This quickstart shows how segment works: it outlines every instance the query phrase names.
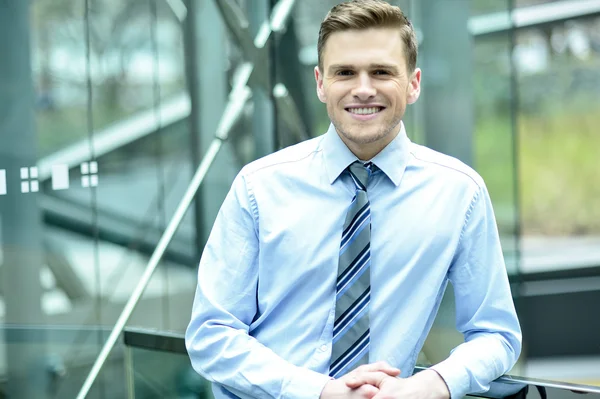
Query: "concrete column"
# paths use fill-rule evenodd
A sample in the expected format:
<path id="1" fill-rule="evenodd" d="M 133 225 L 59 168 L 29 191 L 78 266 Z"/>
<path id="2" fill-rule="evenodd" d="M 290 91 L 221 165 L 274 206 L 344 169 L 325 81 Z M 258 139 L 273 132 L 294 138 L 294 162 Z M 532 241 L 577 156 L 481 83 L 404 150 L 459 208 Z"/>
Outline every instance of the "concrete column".
<path id="1" fill-rule="evenodd" d="M 5 327 L 4 331 L 8 380 L 8 398 L 46 398 L 47 381 L 44 369 L 45 337 L 42 329 L 35 330 L 31 327 L 45 323 L 41 305 L 40 269 L 43 257 L 41 213 L 38 204 L 38 193 L 21 193 L 20 168 L 35 166 L 37 159 L 34 119 L 34 93 L 31 72 L 29 11 L 30 2 L 26 0 L 0 0 L 0 55 L 0 144 L 0 170 L 6 170 L 6 195 L 0 195 L 0 225 L 1 247 L 3 252 L 0 276 L 5 305 Z"/>
<path id="2" fill-rule="evenodd" d="M 419 102 L 422 110 L 425 144 L 429 147 L 457 158 L 468 164 L 473 166 L 473 137 L 474 119 L 472 75 L 473 71 L 472 54 L 472 39 L 468 30 L 469 0 L 438 1 L 434 0 L 424 0 L 418 3 L 423 42 L 420 49 L 420 64 L 423 70 L 422 93 Z"/>
<path id="3" fill-rule="evenodd" d="M 227 101 L 229 89 L 227 79 L 227 62 L 225 25 L 214 0 L 185 0 L 188 11 L 184 29 L 186 56 L 186 71 L 190 96 L 192 104 L 189 124 L 190 128 L 191 148 L 195 170 L 215 136 L 216 131 Z M 226 143 L 222 148 L 201 186 L 194 205 L 197 235 L 196 244 L 199 256 L 203 249 L 219 209 L 239 168 L 233 160 L 230 144 Z"/>

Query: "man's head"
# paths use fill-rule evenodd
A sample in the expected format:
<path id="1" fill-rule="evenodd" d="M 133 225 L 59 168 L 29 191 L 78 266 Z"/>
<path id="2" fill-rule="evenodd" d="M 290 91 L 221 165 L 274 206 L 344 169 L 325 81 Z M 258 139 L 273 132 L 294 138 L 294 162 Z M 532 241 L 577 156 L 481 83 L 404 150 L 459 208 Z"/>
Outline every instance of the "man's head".
<path id="1" fill-rule="evenodd" d="M 380 0 L 352 0 L 332 8 L 321 25 L 318 44 L 319 63 L 315 70 L 318 98 L 327 105 L 328 114 L 341 138 L 358 157 L 372 157 L 387 145 L 397 134 L 407 105 L 415 102 L 419 96 L 421 71 L 416 67 L 417 53 L 417 43 L 413 27 L 399 8 Z"/>

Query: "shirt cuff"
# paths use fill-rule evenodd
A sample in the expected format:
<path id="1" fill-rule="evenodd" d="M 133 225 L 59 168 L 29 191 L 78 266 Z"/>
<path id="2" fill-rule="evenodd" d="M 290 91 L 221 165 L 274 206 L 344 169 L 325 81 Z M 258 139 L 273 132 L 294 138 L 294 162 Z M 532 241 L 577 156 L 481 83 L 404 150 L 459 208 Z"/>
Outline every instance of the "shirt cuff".
<path id="1" fill-rule="evenodd" d="M 439 374 L 446 384 L 450 393 L 450 399 L 458 399 L 463 397 L 470 393 L 469 391 L 470 383 L 470 379 L 469 375 L 462 365 L 454 364 L 448 359 L 429 368 L 435 371 Z"/>
<path id="2" fill-rule="evenodd" d="M 286 386 L 282 395 L 283 399 L 298 399 L 302 398 L 311 399 L 319 399 L 321 393 L 327 382 L 328 382 L 332 379 L 328 376 L 306 368 L 298 367 L 297 366 L 295 374 Z"/>

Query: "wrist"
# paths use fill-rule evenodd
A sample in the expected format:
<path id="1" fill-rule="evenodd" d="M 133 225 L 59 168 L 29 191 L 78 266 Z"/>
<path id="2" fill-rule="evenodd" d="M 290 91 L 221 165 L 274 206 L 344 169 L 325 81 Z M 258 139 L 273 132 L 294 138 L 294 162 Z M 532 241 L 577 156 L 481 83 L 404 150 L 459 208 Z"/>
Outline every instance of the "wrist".
<path id="1" fill-rule="evenodd" d="M 446 383 L 442 377 L 434 370 L 425 370 L 416 374 L 410 378 L 421 387 L 422 387 L 426 390 L 424 398 L 433 399 L 450 399 L 450 395 L 449 390 Z"/>

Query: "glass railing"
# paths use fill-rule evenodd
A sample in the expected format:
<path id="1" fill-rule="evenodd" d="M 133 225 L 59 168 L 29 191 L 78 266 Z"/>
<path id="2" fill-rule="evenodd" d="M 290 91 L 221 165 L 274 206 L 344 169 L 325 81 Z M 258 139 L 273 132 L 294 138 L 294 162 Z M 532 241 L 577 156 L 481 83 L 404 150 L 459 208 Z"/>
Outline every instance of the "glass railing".
<path id="1" fill-rule="evenodd" d="M 143 329 L 126 329 L 123 334 L 125 353 L 125 366 L 128 389 L 128 399 L 139 398 L 213 398 L 209 383 L 194 371 L 188 358 L 183 334 Z M 600 398 L 600 387 L 537 379 L 509 375 L 505 375 L 492 382 L 490 391 L 472 396 L 494 399 L 504 398 L 521 399 L 562 399 L 579 398 L 584 393 L 588 399 Z M 427 365 L 418 365 L 413 372 L 417 373 L 427 369 Z"/>
<path id="2" fill-rule="evenodd" d="M 0 338 L 3 344 L 0 350 L 0 356 L 12 362 L 0 361 L 0 374 L 9 378 L 0 378 L 0 398 L 20 399 L 39 398 L 52 399 L 75 398 L 90 368 L 97 356 L 98 342 L 105 342 L 110 332 L 110 326 L 105 327 L 73 325 L 0 325 Z M 126 385 L 123 376 L 126 372 L 125 349 L 123 342 L 119 342 L 112 351 L 88 396 L 89 399 L 113 398 L 124 398 L 127 394 Z M 19 359 L 28 359 L 27 363 Z"/>
<path id="3" fill-rule="evenodd" d="M 146 398 L 150 399 L 169 398 L 198 398 L 213 399 L 212 392 L 210 388 L 210 383 L 201 377 L 193 370 L 186 352 L 182 335 L 161 332 L 138 330 L 128 330 L 124 333 L 125 343 L 125 364 L 128 398 Z"/>

